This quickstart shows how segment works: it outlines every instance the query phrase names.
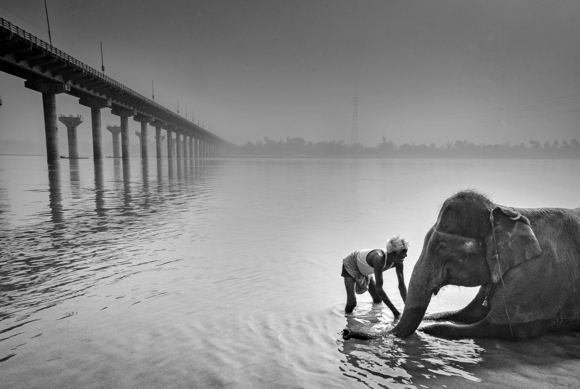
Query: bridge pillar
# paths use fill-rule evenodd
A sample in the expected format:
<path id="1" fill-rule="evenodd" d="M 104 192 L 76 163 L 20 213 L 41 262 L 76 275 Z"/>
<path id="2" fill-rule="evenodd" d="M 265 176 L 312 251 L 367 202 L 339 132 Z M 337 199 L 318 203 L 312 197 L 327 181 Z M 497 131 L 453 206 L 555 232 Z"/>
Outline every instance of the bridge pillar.
<path id="1" fill-rule="evenodd" d="M 121 127 L 119 126 L 114 126 L 108 125 L 107 128 L 112 134 L 113 138 L 113 157 L 115 158 L 119 158 L 121 157 L 120 148 L 120 138 L 119 136 L 121 132 Z"/>
<path id="2" fill-rule="evenodd" d="M 175 127 L 171 125 L 167 125 L 166 127 L 167 135 L 167 149 L 168 159 L 172 159 L 173 157 L 173 139 L 172 132 L 175 131 Z"/>
<path id="3" fill-rule="evenodd" d="M 91 122 L 92 132 L 93 154 L 93 158 L 95 162 L 102 161 L 103 157 L 102 148 L 101 115 L 101 108 L 110 108 L 112 105 L 112 101 L 110 98 L 106 100 L 97 99 L 89 98 L 81 98 L 78 103 L 91 108 Z"/>
<path id="4" fill-rule="evenodd" d="M 47 156 L 48 161 L 60 160 L 58 140 L 58 130 L 56 108 L 56 94 L 67 92 L 70 92 L 70 85 L 64 83 L 46 82 L 39 80 L 27 80 L 25 83 L 25 87 L 36 91 L 42 93 L 45 129 Z"/>
<path id="5" fill-rule="evenodd" d="M 167 123 L 155 120 L 150 123 L 150 124 L 155 127 L 156 133 L 155 131 L 156 149 L 156 158 L 161 160 L 162 156 L 162 144 L 163 138 L 161 134 L 161 128 L 165 126 L 166 124 Z"/>
<path id="6" fill-rule="evenodd" d="M 155 140 L 156 138 L 156 155 L 157 159 L 161 159 L 162 157 L 162 142 L 161 127 L 155 127 L 156 131 Z"/>
<path id="7" fill-rule="evenodd" d="M 141 148 L 142 140 L 141 131 L 136 131 L 135 134 L 139 139 L 140 149 L 140 154 L 142 157 L 142 152 Z"/>
<path id="8" fill-rule="evenodd" d="M 177 132 L 176 130 L 176 135 L 175 139 L 176 145 L 176 158 L 179 159 L 181 158 L 181 134 L 179 130 Z"/>
<path id="9" fill-rule="evenodd" d="M 141 131 L 139 136 L 140 140 L 141 156 L 142 159 L 148 159 L 148 149 L 147 145 L 148 133 L 148 123 L 152 121 L 152 118 L 145 115 L 138 114 L 132 119 L 141 123 Z"/>
<path id="10" fill-rule="evenodd" d="M 130 158 L 129 143 L 129 131 L 128 118 L 136 115 L 136 109 L 119 108 L 115 108 L 111 111 L 113 115 L 120 116 L 121 132 L 121 152 L 123 160 L 127 160 Z"/>
<path id="11" fill-rule="evenodd" d="M 183 158 L 186 159 L 188 158 L 188 154 L 189 136 L 187 133 L 184 133 L 183 136 Z"/>
<path id="12" fill-rule="evenodd" d="M 195 158 L 194 142 L 194 138 L 192 134 L 189 138 L 189 145 L 190 153 L 189 158 L 191 159 Z"/>
<path id="13" fill-rule="evenodd" d="M 77 128 L 83 121 L 81 114 L 76 116 L 71 115 L 69 116 L 59 115 L 58 120 L 66 126 L 67 130 L 68 145 L 69 159 L 78 159 L 78 149 L 77 132 Z"/>

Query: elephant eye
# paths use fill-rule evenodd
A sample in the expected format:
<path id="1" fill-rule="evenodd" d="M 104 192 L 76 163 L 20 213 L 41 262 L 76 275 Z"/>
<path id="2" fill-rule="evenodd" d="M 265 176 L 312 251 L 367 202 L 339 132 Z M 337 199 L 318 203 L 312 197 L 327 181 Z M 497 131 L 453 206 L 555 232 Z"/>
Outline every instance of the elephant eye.
<path id="1" fill-rule="evenodd" d="M 445 243 L 441 242 L 437 245 L 436 251 L 438 252 L 443 251 L 445 251 L 447 249 L 447 245 Z"/>

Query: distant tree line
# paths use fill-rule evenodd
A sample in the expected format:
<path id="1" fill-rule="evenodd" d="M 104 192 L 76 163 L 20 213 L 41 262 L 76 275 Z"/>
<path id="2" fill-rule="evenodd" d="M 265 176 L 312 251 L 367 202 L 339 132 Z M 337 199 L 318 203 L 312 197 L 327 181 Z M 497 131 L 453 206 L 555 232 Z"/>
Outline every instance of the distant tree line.
<path id="1" fill-rule="evenodd" d="M 518 145 L 511 146 L 507 142 L 500 144 L 477 144 L 467 141 L 448 142 L 444 145 L 438 146 L 432 143 L 428 145 L 422 144 L 417 145 L 406 143 L 399 145 L 383 137 L 381 142 L 375 147 L 368 147 L 360 144 L 348 145 L 341 141 L 321 142 L 313 143 L 300 138 L 293 138 L 287 137 L 285 141 L 281 139 L 277 142 L 265 137 L 263 141 L 253 143 L 248 141 L 245 145 L 230 149 L 230 154 L 239 156 L 274 157 L 362 157 L 385 158 L 479 158 L 548 159 L 580 159 L 580 144 L 577 139 L 541 143 L 531 139 L 527 144 L 523 142 Z"/>

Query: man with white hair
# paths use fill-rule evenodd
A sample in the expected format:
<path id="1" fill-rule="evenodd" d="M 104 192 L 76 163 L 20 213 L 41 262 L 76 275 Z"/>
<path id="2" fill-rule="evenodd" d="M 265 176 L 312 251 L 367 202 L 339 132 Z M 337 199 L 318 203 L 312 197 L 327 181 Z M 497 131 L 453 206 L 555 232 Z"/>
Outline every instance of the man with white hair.
<path id="1" fill-rule="evenodd" d="M 379 304 L 383 301 L 391 310 L 395 318 L 399 317 L 400 313 L 391 302 L 383 289 L 383 272 L 394 267 L 397 275 L 399 286 L 399 290 L 404 303 L 405 303 L 407 291 L 405 284 L 403 272 L 403 263 L 406 256 L 409 244 L 405 239 L 398 236 L 393 236 L 389 240 L 386 246 L 386 252 L 382 249 L 368 249 L 353 252 L 343 260 L 342 272 L 341 276 L 344 277 L 344 281 L 347 294 L 347 302 L 345 308 L 345 313 L 350 314 L 355 308 L 357 303 L 355 294 L 362 294 L 368 290 L 373 299 L 374 303 Z M 371 276 L 375 275 L 375 281 Z"/>

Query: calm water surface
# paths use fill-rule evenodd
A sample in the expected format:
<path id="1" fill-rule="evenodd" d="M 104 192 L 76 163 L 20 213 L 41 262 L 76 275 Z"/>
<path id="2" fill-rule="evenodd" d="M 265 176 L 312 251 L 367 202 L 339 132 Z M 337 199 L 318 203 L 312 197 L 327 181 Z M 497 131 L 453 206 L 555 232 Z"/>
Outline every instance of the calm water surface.
<path id="1" fill-rule="evenodd" d="M 353 316 L 344 316 L 345 293 L 340 271 L 342 258 L 355 249 L 382 247 L 392 234 L 401 234 L 412 242 L 405 269 L 407 284 L 427 231 L 434 222 L 442 202 L 459 189 L 478 188 L 499 204 L 522 207 L 580 207 L 580 161 L 238 159 L 174 162 L 132 159 L 125 167 L 119 160 L 107 159 L 101 168 L 94 168 L 92 160 L 60 161 L 59 169 L 48 170 L 44 157 L 0 156 L 0 388 L 412 388 L 575 387 L 580 379 L 580 337 L 575 334 L 550 335 L 527 342 L 488 340 L 445 340 L 418 333 L 404 340 L 386 336 L 374 341 L 342 340 L 340 333 L 347 326 L 378 332 L 393 327 L 390 309 L 372 305 L 368 294 L 362 297 Z M 473 296 L 476 289 L 449 287 L 432 300 L 429 312 L 462 308 Z M 394 272 L 386 272 L 386 291 L 399 309 L 403 309 Z"/>

